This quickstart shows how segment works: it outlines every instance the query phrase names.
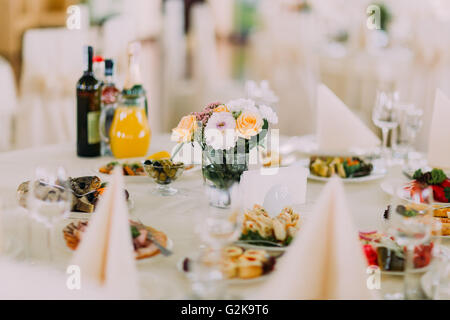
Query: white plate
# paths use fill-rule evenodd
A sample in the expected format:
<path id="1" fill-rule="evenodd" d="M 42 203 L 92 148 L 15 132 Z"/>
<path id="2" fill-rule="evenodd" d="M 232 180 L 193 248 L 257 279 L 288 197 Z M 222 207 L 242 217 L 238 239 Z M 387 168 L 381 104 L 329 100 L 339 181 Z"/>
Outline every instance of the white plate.
<path id="1" fill-rule="evenodd" d="M 237 241 L 235 244 L 240 247 L 244 248 L 245 249 L 255 249 L 264 250 L 270 252 L 277 252 L 282 253 L 287 251 L 288 247 L 279 247 L 273 246 L 275 247 L 269 246 L 261 246 L 243 243 L 244 242 Z"/>
<path id="2" fill-rule="evenodd" d="M 271 273 L 265 275 L 263 275 L 259 277 L 250 279 L 242 279 L 238 278 L 228 279 L 226 281 L 227 284 L 232 285 L 246 285 L 258 283 L 267 280 Z M 190 257 L 183 257 L 178 261 L 177 266 L 178 271 L 185 275 L 188 278 L 190 278 L 190 273 L 183 270 L 183 263 L 185 259 Z"/>
<path id="3" fill-rule="evenodd" d="M 382 269 L 381 273 L 385 275 L 398 276 L 404 276 L 405 274 L 405 272 L 403 271 L 383 271 Z M 428 271 L 429 270 L 429 266 L 426 266 L 428 267 L 414 269 L 412 273 L 424 273 Z"/>
<path id="4" fill-rule="evenodd" d="M 395 188 L 397 188 L 402 185 L 407 185 L 408 181 L 397 179 L 396 179 L 387 180 L 380 183 L 380 188 L 387 194 L 393 197 Z M 437 205 L 441 206 L 450 205 L 450 203 L 437 202 L 433 202 L 433 205 Z M 402 197 L 402 199 L 407 201 L 411 201 L 411 198 Z"/>
<path id="5" fill-rule="evenodd" d="M 377 180 L 384 178 L 386 175 L 386 170 L 378 169 L 377 168 L 376 164 L 374 164 L 374 169 L 370 175 L 362 177 L 352 178 L 345 178 L 341 180 L 345 183 L 359 183 Z M 330 178 L 317 176 L 309 172 L 308 176 L 308 180 L 309 179 L 314 181 L 327 182 L 331 179 Z M 304 166 L 309 170 L 310 159 L 303 159 L 301 160 L 296 163 L 301 164 Z"/>
<path id="6" fill-rule="evenodd" d="M 377 180 L 381 179 L 385 177 L 386 173 L 381 173 L 377 174 L 371 173 L 370 175 L 363 177 L 354 178 L 350 178 L 340 179 L 345 183 L 359 183 Z M 310 173 L 308 176 L 308 179 L 316 181 L 324 182 L 328 182 L 331 178 L 320 177 Z"/>
<path id="7" fill-rule="evenodd" d="M 67 245 L 64 236 L 63 231 L 66 226 L 72 223 L 76 223 L 78 221 L 88 221 L 91 216 L 87 217 L 72 215 L 67 219 L 65 219 L 55 225 L 55 231 L 57 234 L 57 246 L 59 249 L 63 249 L 66 253 L 71 254 L 76 251 L 70 249 Z M 151 261 L 160 256 L 165 257 L 160 253 L 152 257 L 147 258 L 135 261 L 139 264 L 142 264 L 148 261 Z M 172 239 L 168 238 L 167 243 L 166 249 L 173 251 L 174 243 Z"/>
<path id="8" fill-rule="evenodd" d="M 423 291 L 427 298 L 432 299 L 434 298 L 432 293 L 433 291 L 433 272 L 430 270 L 423 275 L 420 280 Z M 441 300 L 450 300 L 450 288 L 443 286 L 439 286 L 439 295 L 438 299 Z"/>
<path id="9" fill-rule="evenodd" d="M 151 183 L 154 181 L 147 175 L 143 175 L 145 176 L 124 176 L 124 179 L 125 183 Z M 103 181 L 109 181 L 111 176 L 111 175 L 100 173 L 99 171 L 99 167 L 89 171 L 93 176 L 97 176 Z M 181 179 L 184 174 L 191 174 L 196 172 L 201 171 L 202 167 L 201 165 L 196 165 L 190 169 L 184 171 L 182 176 L 178 179 Z"/>

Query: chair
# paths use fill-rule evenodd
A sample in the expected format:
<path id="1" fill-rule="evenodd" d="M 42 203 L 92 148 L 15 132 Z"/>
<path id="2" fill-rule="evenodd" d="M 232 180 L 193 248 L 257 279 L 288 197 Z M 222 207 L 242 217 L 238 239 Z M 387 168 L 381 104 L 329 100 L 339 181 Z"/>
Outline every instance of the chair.
<path id="1" fill-rule="evenodd" d="M 88 43 L 88 33 L 84 31 L 75 31 L 62 28 L 52 29 L 31 29 L 24 34 L 23 67 L 20 89 L 21 95 L 18 112 L 16 138 L 17 147 L 22 148 L 48 144 L 52 144 L 75 141 L 76 123 L 76 96 L 75 86 L 83 71 L 83 46 Z"/>
<path id="2" fill-rule="evenodd" d="M 0 106 L 0 152 L 9 150 L 12 146 L 13 128 L 13 122 L 14 116 L 17 110 L 17 100 L 15 80 L 13 71 L 9 63 L 5 59 L 0 56 L 0 79 L 2 79 L 1 83 Z"/>

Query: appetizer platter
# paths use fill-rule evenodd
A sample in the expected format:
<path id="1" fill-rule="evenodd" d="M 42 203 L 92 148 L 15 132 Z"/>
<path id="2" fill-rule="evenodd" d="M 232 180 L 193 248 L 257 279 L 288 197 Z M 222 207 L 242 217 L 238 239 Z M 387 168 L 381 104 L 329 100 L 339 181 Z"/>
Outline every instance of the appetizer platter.
<path id="1" fill-rule="evenodd" d="M 69 178 L 69 184 L 73 195 L 72 200 L 71 211 L 78 213 L 92 213 L 94 212 L 99 199 L 106 189 L 107 183 L 102 181 L 99 177 L 95 176 L 84 176 L 86 177 Z M 62 186 L 54 185 L 56 186 L 49 185 L 44 182 L 36 182 L 36 192 L 41 200 L 48 200 L 52 198 L 57 198 L 62 192 Z M 25 208 L 27 207 L 27 198 L 30 188 L 30 180 L 19 185 L 17 192 L 18 201 L 21 206 Z M 124 190 L 126 199 L 130 207 L 132 204 L 128 190 Z"/>
<path id="2" fill-rule="evenodd" d="M 149 171 L 144 168 L 150 163 L 166 163 L 166 164 L 170 163 L 174 164 L 174 161 L 172 161 L 170 153 L 165 151 L 161 151 L 150 156 L 146 159 L 129 159 L 123 162 L 113 161 L 106 164 L 94 170 L 97 174 L 101 174 L 105 176 L 105 177 L 111 175 L 114 169 L 121 166 L 122 168 L 125 181 L 131 183 L 148 182 Z M 201 166 L 191 164 L 193 165 L 184 165 L 184 172 L 195 172 L 200 170 Z M 150 175 L 151 179 L 153 177 Z"/>
<path id="3" fill-rule="evenodd" d="M 397 196 L 405 200 L 412 201 L 413 197 L 425 188 L 430 187 L 432 188 L 433 192 L 434 205 L 439 206 L 450 205 L 450 180 L 443 170 L 434 168 L 430 171 L 424 172 L 420 169 L 415 172 L 412 180 L 408 181 L 398 179 L 385 181 L 380 184 L 381 189 L 386 193 L 392 196 L 397 190 Z"/>
<path id="4" fill-rule="evenodd" d="M 405 268 L 405 248 L 398 244 L 394 237 L 375 231 L 370 232 L 360 232 L 359 236 L 367 262 L 369 266 L 378 266 L 383 273 L 394 275 L 403 275 Z M 415 247 L 414 254 L 414 272 L 425 272 L 430 263 L 432 255 L 433 242 L 429 242 L 429 243 L 421 245 Z"/>
<path id="5" fill-rule="evenodd" d="M 173 244 L 168 238 L 166 234 L 163 232 L 137 222 L 130 220 L 130 227 L 136 260 L 141 260 L 153 257 L 159 255 L 161 252 L 159 248 L 159 245 L 170 250 Z M 89 221 L 79 221 L 70 223 L 62 231 L 66 245 L 70 250 L 75 251 L 78 247 L 83 238 L 83 235 L 89 225 Z"/>
<path id="6" fill-rule="evenodd" d="M 436 234 L 436 232 L 433 233 L 433 236 L 438 237 L 446 238 L 450 238 L 450 206 L 447 206 L 443 207 L 436 207 L 436 208 L 433 212 L 434 219 L 441 224 L 441 230 L 440 234 Z"/>
<path id="7" fill-rule="evenodd" d="M 237 245 L 247 248 L 264 248 L 265 250 L 276 251 L 285 251 L 287 247 L 293 240 L 300 227 L 300 215 L 294 212 L 292 208 L 288 207 L 282 210 L 282 212 L 277 216 L 272 218 L 262 206 L 256 205 L 251 210 L 247 210 L 244 214 L 242 232 Z"/>
<path id="8" fill-rule="evenodd" d="M 415 196 L 418 191 L 422 190 L 427 187 L 431 187 L 433 190 L 433 198 L 436 203 L 450 203 L 450 180 L 447 176 L 443 170 L 434 168 L 430 171 L 424 172 L 420 169 L 415 172 L 413 176 L 413 180 L 408 183 L 405 187 L 405 190 L 409 191 L 409 195 L 411 198 Z"/>
<path id="9" fill-rule="evenodd" d="M 258 282 L 263 280 L 274 270 L 276 262 L 276 258 L 270 256 L 268 252 L 264 250 L 246 249 L 240 246 L 230 246 L 223 249 L 222 256 L 220 259 L 220 268 L 222 269 L 224 276 L 229 284 L 247 284 L 251 282 Z M 180 260 L 178 264 L 178 271 L 185 273 L 188 277 L 190 276 L 195 263 L 200 261 L 206 265 L 215 263 L 213 259 L 208 254 L 198 259 L 191 257 L 186 257 Z"/>
<path id="10" fill-rule="evenodd" d="M 361 182 L 370 181 L 382 178 L 386 175 L 384 171 L 375 170 L 374 165 L 359 157 L 344 157 L 322 156 L 312 156 L 309 161 L 309 167 L 310 173 L 308 177 L 309 179 L 318 181 L 327 182 L 332 176 L 338 176 L 343 179 L 344 182 Z"/>

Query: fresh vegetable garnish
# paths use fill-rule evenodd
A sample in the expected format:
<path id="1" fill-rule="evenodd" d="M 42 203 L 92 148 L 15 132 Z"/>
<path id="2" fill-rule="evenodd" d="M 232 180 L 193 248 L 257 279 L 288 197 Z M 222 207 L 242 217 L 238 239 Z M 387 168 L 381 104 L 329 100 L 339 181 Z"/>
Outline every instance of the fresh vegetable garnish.
<path id="1" fill-rule="evenodd" d="M 427 183 L 425 184 L 432 185 L 438 185 L 444 182 L 447 178 L 447 177 L 443 170 L 439 169 L 434 169 L 430 172 L 423 173 L 421 169 L 419 169 L 414 173 L 413 178 L 414 179 L 420 182 Z"/>
<path id="2" fill-rule="evenodd" d="M 132 226 L 130 227 L 131 229 L 132 238 L 134 239 L 140 236 L 141 233 L 139 231 L 136 226 Z"/>
<path id="3" fill-rule="evenodd" d="M 429 186 L 433 189 L 433 195 L 435 200 L 441 202 L 447 203 L 450 202 L 450 181 L 442 169 L 434 169 L 431 171 L 424 173 L 419 169 L 414 173 L 413 177 L 414 181 L 407 187 L 410 191 L 412 196 L 413 196 L 422 191 L 424 187 Z"/>
<path id="4" fill-rule="evenodd" d="M 396 211 L 399 214 L 406 217 L 414 217 L 418 215 L 420 213 L 416 210 L 412 209 L 408 209 L 404 206 L 401 205 L 397 206 Z"/>

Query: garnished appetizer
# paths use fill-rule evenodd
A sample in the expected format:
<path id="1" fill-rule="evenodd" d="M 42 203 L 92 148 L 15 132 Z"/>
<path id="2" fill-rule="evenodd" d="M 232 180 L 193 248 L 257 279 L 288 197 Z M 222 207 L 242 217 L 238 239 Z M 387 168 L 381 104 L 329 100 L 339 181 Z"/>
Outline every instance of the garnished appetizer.
<path id="1" fill-rule="evenodd" d="M 402 247 L 396 242 L 395 238 L 384 234 L 374 231 L 372 232 L 360 232 L 360 238 L 367 261 L 368 265 L 379 266 L 382 271 L 404 271 L 405 267 L 405 254 L 406 248 Z M 418 269 L 426 267 L 430 264 L 433 246 L 433 242 L 429 242 L 428 244 L 423 244 L 415 247 L 414 252 L 414 268 Z"/>
<path id="2" fill-rule="evenodd" d="M 431 187 L 433 190 L 433 196 L 435 201 L 446 203 L 450 203 L 450 179 L 446 175 L 443 170 L 439 169 L 432 169 L 432 171 L 427 172 L 423 173 L 421 168 L 414 173 L 413 178 L 414 180 L 407 185 L 405 189 L 410 191 L 410 196 L 413 197 L 426 187 Z"/>
<path id="3" fill-rule="evenodd" d="M 450 207 L 443 207 L 439 208 L 439 207 L 433 211 L 434 219 L 441 224 L 441 230 L 439 235 L 436 230 L 435 232 L 434 230 L 433 235 L 435 235 L 450 236 Z"/>
<path id="4" fill-rule="evenodd" d="M 131 233 L 136 259 L 139 260 L 152 257 L 159 254 L 161 252 L 151 239 L 155 239 L 158 243 L 164 247 L 167 247 L 167 238 L 166 234 L 151 227 L 142 225 L 136 222 L 130 220 L 130 225 Z M 63 233 L 67 245 L 70 249 L 75 251 L 79 245 L 87 228 L 89 223 L 86 221 L 78 221 L 80 222 L 70 224 L 64 228 Z"/>
<path id="5" fill-rule="evenodd" d="M 265 241 L 263 245 L 267 245 L 267 243 L 272 243 L 276 246 L 287 246 L 291 243 L 299 228 L 300 224 L 300 218 L 299 214 L 295 213 L 292 208 L 286 208 L 275 218 L 270 217 L 266 210 L 262 207 L 256 204 L 253 209 L 248 211 L 244 215 L 243 228 L 240 240 L 249 242 L 256 245 L 261 244 L 257 241 Z"/>
<path id="6" fill-rule="evenodd" d="M 252 279 L 260 277 L 273 271 L 276 263 L 276 258 L 272 257 L 264 250 L 246 250 L 237 246 L 230 246 L 225 248 L 220 262 L 223 273 L 227 279 Z M 191 272 L 191 259 L 185 258 L 183 261 L 183 271 L 187 273 Z M 202 262 L 208 264 L 212 264 L 215 262 L 209 260 L 208 254 L 205 256 Z"/>
<path id="7" fill-rule="evenodd" d="M 116 166 L 122 166 L 124 176 L 146 176 L 146 174 L 143 165 L 137 162 L 129 164 L 127 163 L 120 164 L 119 162 L 111 162 L 106 165 L 100 168 L 98 172 L 105 174 L 112 174 L 112 172 Z"/>
<path id="8" fill-rule="evenodd" d="M 310 169 L 311 173 L 317 176 L 326 178 L 336 175 L 344 179 L 347 178 L 357 178 L 366 176 L 370 175 L 373 170 L 373 165 L 365 162 L 361 159 L 357 157 L 352 157 L 348 158 L 342 157 L 311 157 L 310 162 Z"/>
<path id="9" fill-rule="evenodd" d="M 88 177 L 69 178 L 69 184 L 73 194 L 71 211 L 75 212 L 88 213 L 94 213 L 99 198 L 104 192 L 106 188 L 106 183 L 102 183 L 101 178 L 94 176 L 86 176 Z M 44 182 L 36 182 L 35 190 L 37 195 L 39 195 L 40 199 L 46 201 L 52 201 L 52 199 L 57 200 L 62 191 L 63 186 L 68 184 L 62 182 L 61 186 L 53 186 L 49 185 Z M 26 208 L 27 204 L 27 197 L 30 187 L 30 181 L 22 183 L 18 188 L 17 194 L 20 205 Z M 129 194 L 127 190 L 125 190 L 126 199 L 129 200 Z"/>

